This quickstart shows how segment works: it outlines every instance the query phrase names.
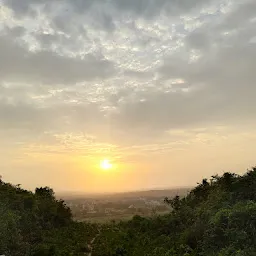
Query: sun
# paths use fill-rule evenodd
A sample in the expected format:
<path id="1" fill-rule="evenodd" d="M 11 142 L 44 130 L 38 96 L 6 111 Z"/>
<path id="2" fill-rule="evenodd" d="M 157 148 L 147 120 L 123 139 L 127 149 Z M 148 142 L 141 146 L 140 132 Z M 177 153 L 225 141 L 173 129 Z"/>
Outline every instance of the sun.
<path id="1" fill-rule="evenodd" d="M 112 167 L 112 165 L 108 159 L 105 159 L 101 161 L 100 164 L 100 168 L 103 170 L 110 170 Z"/>

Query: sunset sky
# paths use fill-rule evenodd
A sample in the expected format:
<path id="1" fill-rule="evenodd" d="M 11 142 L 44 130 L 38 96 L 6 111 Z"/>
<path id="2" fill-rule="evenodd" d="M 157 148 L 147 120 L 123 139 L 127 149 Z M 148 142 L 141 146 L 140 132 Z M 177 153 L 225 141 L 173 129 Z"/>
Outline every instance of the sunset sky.
<path id="1" fill-rule="evenodd" d="M 225 171 L 242 172 L 256 164 L 256 0 L 20 0 L 0 0 L 0 172 L 4 180 L 33 190 L 36 186 L 51 186 L 55 191 L 100 192 L 127 191 L 142 189 L 193 186 L 203 178 Z M 101 167 L 103 159 L 109 160 L 111 167 L 108 171 Z"/>

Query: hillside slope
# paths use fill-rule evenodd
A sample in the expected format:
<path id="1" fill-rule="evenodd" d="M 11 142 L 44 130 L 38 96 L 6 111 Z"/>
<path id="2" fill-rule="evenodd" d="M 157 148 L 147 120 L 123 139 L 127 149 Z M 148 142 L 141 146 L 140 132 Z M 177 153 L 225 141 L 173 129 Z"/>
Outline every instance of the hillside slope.
<path id="1" fill-rule="evenodd" d="M 87 223 L 78 223 L 73 221 L 71 212 L 64 202 L 55 198 L 54 193 L 50 188 L 39 188 L 33 193 L 7 183 L 0 181 L 0 255 L 13 256 L 77 256 L 81 255 L 104 256 L 256 256 L 256 167 L 241 176 L 227 172 L 222 176 L 213 176 L 211 180 L 204 180 L 184 198 L 175 197 L 171 199 L 165 198 L 166 203 L 171 205 L 173 210 L 168 215 L 145 218 L 136 215 L 131 221 L 101 225 L 95 225 Z"/>
<path id="2" fill-rule="evenodd" d="M 176 197 L 170 200 L 166 197 L 165 201 L 173 207 L 173 211 L 169 215 L 153 218 L 143 218 L 139 216 L 135 216 L 131 221 L 105 227 L 100 236 L 96 241 L 94 252 L 94 256 L 124 255 L 131 256 L 212 256 L 256 256 L 256 167 L 243 176 L 239 176 L 231 173 L 226 173 L 221 177 L 214 175 L 210 181 L 204 180 L 184 198 Z"/>
<path id="3" fill-rule="evenodd" d="M 45 256 L 60 255 L 83 255 L 88 250 L 87 246 L 89 242 L 94 237 L 97 230 L 94 225 L 88 224 L 77 223 L 73 221 L 70 209 L 65 205 L 64 201 L 55 199 L 53 191 L 49 188 L 39 188 L 33 193 L 22 189 L 18 186 L 14 186 L 10 184 L 0 181 L 0 255 L 13 256 L 33 256 L 40 255 Z"/>

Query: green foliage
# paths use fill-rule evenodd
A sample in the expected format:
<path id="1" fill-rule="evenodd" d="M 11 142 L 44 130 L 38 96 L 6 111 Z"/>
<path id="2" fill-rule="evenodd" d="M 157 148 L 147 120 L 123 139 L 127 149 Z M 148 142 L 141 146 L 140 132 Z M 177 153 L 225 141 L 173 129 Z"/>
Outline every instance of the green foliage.
<path id="1" fill-rule="evenodd" d="M 165 198 L 165 202 L 172 207 L 172 211 L 166 216 L 158 216 L 151 218 L 143 218 L 139 216 L 135 216 L 131 221 L 118 224 L 115 228 L 111 227 L 106 228 L 102 232 L 95 247 L 94 256 L 109 255 L 107 256 L 116 255 L 116 248 L 120 247 L 124 248 L 122 253 L 117 255 L 136 256 L 228 256 L 256 255 L 256 168 L 254 168 L 243 176 L 239 176 L 232 173 L 224 173 L 223 176 L 213 176 L 210 181 L 205 179 L 184 198 L 176 197 L 172 199 Z"/>
<path id="2" fill-rule="evenodd" d="M 57 200 L 52 189 L 48 188 L 37 188 L 34 193 L 21 189 L 20 186 L 16 186 L 0 181 L 0 255 L 13 256 L 41 256 L 80 255 L 84 255 L 88 250 L 88 242 L 94 237 L 97 230 L 94 225 L 83 223 L 77 223 L 73 221 L 70 209 L 65 204 L 63 200 Z"/>
<path id="3" fill-rule="evenodd" d="M 86 255 L 91 251 L 91 241 L 94 241 L 92 256 L 256 256 L 256 167 L 241 176 L 231 173 L 225 173 L 221 176 L 213 176 L 209 181 L 205 179 L 188 194 L 185 198 L 175 197 L 173 199 L 165 198 L 165 202 L 171 206 L 172 211 L 164 216 L 154 216 L 150 218 L 146 218 L 136 215 L 132 220 L 125 222 L 96 225 L 85 223 L 78 223 L 73 221 L 70 209 L 65 205 L 64 201 L 55 199 L 53 190 L 47 187 L 36 189 L 35 193 L 24 190 L 17 186 L 5 183 L 0 180 L 0 253 L 9 256 L 62 256 L 71 255 L 75 256 Z"/>

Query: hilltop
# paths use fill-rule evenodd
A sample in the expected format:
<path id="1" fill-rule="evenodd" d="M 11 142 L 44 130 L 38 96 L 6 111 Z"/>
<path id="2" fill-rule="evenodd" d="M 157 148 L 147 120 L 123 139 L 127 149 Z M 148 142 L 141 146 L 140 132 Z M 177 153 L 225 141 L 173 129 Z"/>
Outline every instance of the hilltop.
<path id="1" fill-rule="evenodd" d="M 13 256 L 63 256 L 70 255 L 77 256 L 81 255 L 104 256 L 256 256 L 256 167 L 242 176 L 231 173 L 225 173 L 221 176 L 214 176 L 209 180 L 205 179 L 188 193 L 183 196 L 177 195 L 171 198 L 165 197 L 165 202 L 171 209 L 168 214 L 162 216 L 158 215 L 147 217 L 136 215 L 130 220 L 103 224 L 78 223 L 73 220 L 71 210 L 63 200 L 56 199 L 53 190 L 47 187 L 43 188 L 37 188 L 34 193 L 0 180 L 0 255 Z"/>
<path id="2" fill-rule="evenodd" d="M 136 216 L 130 221 L 107 226 L 101 232 L 94 247 L 94 256 L 108 256 L 112 255 L 127 256 L 256 256 L 256 168 L 254 168 L 242 176 L 232 173 L 224 173 L 223 176 L 214 176 L 209 180 L 205 179 L 186 196 L 184 197 L 165 198 L 165 202 L 171 206 L 172 210 L 169 214 L 147 218 Z"/>
<path id="3" fill-rule="evenodd" d="M 34 193 L 23 189 L 18 185 L 17 186 L 6 183 L 0 180 L 0 255 L 11 256 L 38 256 L 67 255 L 83 255 L 89 250 L 88 245 L 97 232 L 97 227 L 88 223 L 77 223 L 72 220 L 71 210 L 68 208 L 63 200 L 56 200 L 53 190 L 47 187 L 43 188 L 37 188 Z"/>

